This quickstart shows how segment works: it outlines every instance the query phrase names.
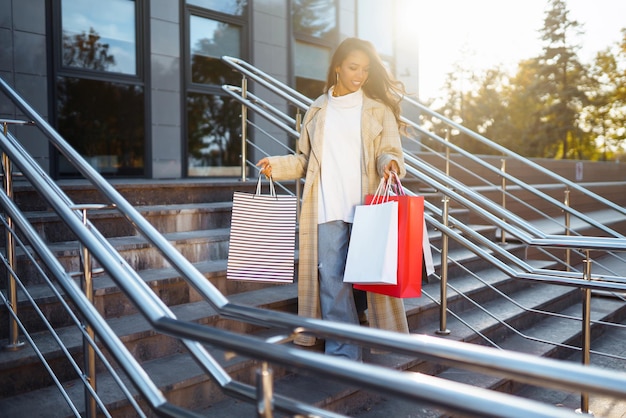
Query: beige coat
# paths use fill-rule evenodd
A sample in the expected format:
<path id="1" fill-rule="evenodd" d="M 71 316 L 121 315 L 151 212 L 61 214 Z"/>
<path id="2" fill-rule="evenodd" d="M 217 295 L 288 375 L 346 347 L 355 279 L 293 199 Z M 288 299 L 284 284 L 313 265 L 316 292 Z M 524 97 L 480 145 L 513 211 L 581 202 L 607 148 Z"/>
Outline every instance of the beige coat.
<path id="1" fill-rule="evenodd" d="M 303 191 L 299 230 L 298 314 L 302 316 L 317 318 L 321 317 L 319 301 L 317 238 L 318 192 L 322 152 L 324 126 L 328 96 L 322 95 L 311 106 L 305 115 L 299 142 L 299 153 L 295 155 L 275 156 L 269 158 L 272 169 L 272 176 L 275 181 L 299 179 L 306 176 Z M 376 190 L 387 164 L 393 159 L 397 160 L 401 176 L 405 175 L 400 136 L 395 118 L 390 109 L 380 102 L 364 96 L 361 121 L 362 143 L 362 158 L 361 165 L 363 198 L 368 194 L 373 194 Z M 408 328 L 403 300 L 368 292 L 368 318 L 371 326 L 378 328 L 407 333 Z M 313 345 L 316 338 L 302 335 L 295 340 L 299 345 Z"/>

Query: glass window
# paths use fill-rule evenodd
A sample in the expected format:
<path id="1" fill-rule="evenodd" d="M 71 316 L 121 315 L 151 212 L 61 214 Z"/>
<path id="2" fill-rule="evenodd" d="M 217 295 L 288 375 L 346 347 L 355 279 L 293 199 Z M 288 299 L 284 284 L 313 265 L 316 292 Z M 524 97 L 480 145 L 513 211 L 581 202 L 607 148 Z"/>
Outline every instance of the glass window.
<path id="1" fill-rule="evenodd" d="M 381 2 L 378 0 L 359 0 L 358 5 L 358 36 L 373 43 L 379 54 L 384 57 L 393 57 L 393 42 L 394 36 L 393 11 L 391 3 Z"/>
<path id="2" fill-rule="evenodd" d="M 227 83 L 240 84 L 240 78 L 225 64 L 220 59 L 224 55 L 239 57 L 241 48 L 241 27 L 202 17 L 191 15 L 190 20 L 190 35 L 191 79 L 193 83 L 221 85 Z"/>
<path id="3" fill-rule="evenodd" d="M 128 74 L 137 74 L 136 27 L 136 5 L 134 0 L 62 0 L 61 4 L 62 34 L 62 66 L 99 71 L 104 71 Z"/>
<path id="4" fill-rule="evenodd" d="M 293 29 L 296 34 L 305 35 L 332 41 L 336 39 L 337 33 L 336 0 L 292 0 L 291 14 L 292 14 Z"/>
<path id="5" fill-rule="evenodd" d="M 236 176 L 239 170 L 241 150 L 240 136 L 241 126 L 241 109 L 240 105 L 221 94 L 221 86 L 225 84 L 241 85 L 241 75 L 222 62 L 221 57 L 225 55 L 236 57 L 241 57 L 243 26 L 212 19 L 208 17 L 189 14 L 189 46 L 191 91 L 187 93 L 187 170 L 189 176 Z"/>
<path id="6" fill-rule="evenodd" d="M 57 77 L 57 126 L 60 133 L 98 172 L 108 175 L 133 176 L 144 174 L 145 136 L 144 119 L 144 87 L 118 83 L 69 77 Z M 59 163 L 59 175 L 70 176 L 78 173 L 62 157 Z"/>
<path id="7" fill-rule="evenodd" d="M 314 99 L 323 93 L 324 85 L 325 87 L 327 66 L 330 61 L 330 50 L 327 48 L 298 41 L 295 42 L 295 64 L 296 90 L 308 97 Z"/>
<path id="8" fill-rule="evenodd" d="M 187 0 L 187 4 L 196 6 L 211 10 L 233 15 L 241 16 L 241 15 L 245 14 L 247 6 L 247 0 Z"/>
<path id="9" fill-rule="evenodd" d="M 239 173 L 239 169 L 241 149 L 240 137 L 241 131 L 241 106 L 235 101 L 223 96 L 194 93 L 190 93 L 187 97 L 188 152 L 188 172 L 190 176 L 228 175 L 233 176 Z"/>

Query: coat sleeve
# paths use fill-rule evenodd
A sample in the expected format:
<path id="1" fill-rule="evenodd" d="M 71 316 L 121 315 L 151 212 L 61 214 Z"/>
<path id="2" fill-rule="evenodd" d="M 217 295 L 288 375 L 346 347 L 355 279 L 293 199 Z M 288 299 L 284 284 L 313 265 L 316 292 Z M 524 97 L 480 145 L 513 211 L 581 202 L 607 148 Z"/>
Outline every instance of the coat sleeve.
<path id="1" fill-rule="evenodd" d="M 310 108 L 306 113 L 301 127 L 303 127 L 298 140 L 298 152 L 294 154 L 279 156 L 268 157 L 272 168 L 272 178 L 277 181 L 290 180 L 296 180 L 305 177 L 311 149 L 310 137 L 306 127 L 313 117 L 317 109 Z"/>
<path id="2" fill-rule="evenodd" d="M 384 168 L 394 159 L 397 163 L 400 171 L 398 174 L 400 178 L 406 176 L 406 169 L 404 163 L 403 153 L 399 129 L 398 125 L 392 111 L 388 107 L 384 106 L 381 119 L 382 129 L 380 140 L 376 153 L 377 157 L 376 165 L 379 176 L 382 177 L 384 173 Z"/>

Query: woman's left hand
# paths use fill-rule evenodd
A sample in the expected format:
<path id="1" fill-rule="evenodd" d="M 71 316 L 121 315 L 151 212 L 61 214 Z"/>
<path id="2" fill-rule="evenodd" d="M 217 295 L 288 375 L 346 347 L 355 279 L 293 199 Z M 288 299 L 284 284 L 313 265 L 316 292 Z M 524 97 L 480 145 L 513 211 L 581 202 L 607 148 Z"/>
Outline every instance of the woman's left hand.
<path id="1" fill-rule="evenodd" d="M 384 170 L 384 177 L 385 181 L 387 181 L 392 172 L 397 173 L 399 173 L 399 168 L 397 163 L 395 160 L 391 160 Z"/>

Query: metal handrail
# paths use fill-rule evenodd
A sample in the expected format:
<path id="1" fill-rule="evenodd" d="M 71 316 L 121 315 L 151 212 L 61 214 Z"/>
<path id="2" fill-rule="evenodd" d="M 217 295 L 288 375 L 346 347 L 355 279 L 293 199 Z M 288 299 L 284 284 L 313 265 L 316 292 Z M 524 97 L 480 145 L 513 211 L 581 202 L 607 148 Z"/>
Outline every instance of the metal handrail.
<path id="1" fill-rule="evenodd" d="M 626 242 L 612 238 L 594 237 L 560 236 L 548 235 L 525 220 L 507 211 L 500 206 L 490 202 L 484 202 L 484 198 L 472 188 L 468 188 L 461 183 L 446 176 L 441 172 L 425 164 L 421 164 L 416 158 L 411 155 L 405 154 L 406 161 L 410 164 L 407 171 L 431 187 L 480 214 L 491 223 L 501 228 L 528 245 L 555 248 L 578 248 L 608 250 L 626 250 Z M 273 116 L 280 113 L 276 108 L 264 102 L 261 107 L 255 103 L 260 100 L 248 91 L 246 99 L 241 98 L 241 88 L 233 86 L 222 86 L 230 97 L 244 104 L 277 126 L 283 128 L 290 136 L 297 136 L 297 132 Z M 527 272 L 538 281 L 545 281 L 549 275 L 571 276 L 572 280 L 567 285 L 576 286 L 589 284 L 574 277 L 574 273 L 562 272 L 542 272 L 538 274 L 527 263 L 523 263 Z M 485 240 L 483 244 L 490 245 L 510 262 L 518 265 L 522 262 L 518 258 L 496 246 L 492 242 Z M 441 230 L 441 224 L 427 215 L 427 219 L 432 226 Z M 478 240 L 483 237 L 468 228 L 465 232 Z M 426 202 L 429 210 L 436 213 L 439 209 Z M 576 211 L 571 212 L 584 220 L 587 216 Z M 506 268 L 508 274 L 518 277 L 516 272 Z M 456 225 L 464 225 L 451 217 L 452 222 Z M 490 211 L 486 213 L 480 203 L 487 206 Z M 254 74 L 248 70 L 248 76 Z M 526 184 L 525 188 L 532 188 Z M 408 190 L 407 194 L 414 194 Z M 464 196 L 471 196 L 471 200 Z M 622 289 L 618 286 L 615 290 Z"/>
<path id="2" fill-rule="evenodd" d="M 413 399 L 425 399 L 425 387 L 432 387 L 427 400 L 460 411 L 485 414 L 506 407 L 508 416 L 517 416 L 532 411 L 532 416 L 571 416 L 568 412 L 508 395 L 494 396 L 491 391 L 472 389 L 471 401 L 460 396 L 469 390 L 464 386 L 438 383 L 439 379 L 428 377 L 417 383 L 414 376 L 408 376 L 380 367 L 368 365 L 355 365 L 351 362 L 301 350 L 273 346 L 271 350 L 253 338 L 225 334 L 205 326 L 178 321 L 137 275 L 114 253 L 108 249 L 106 240 L 83 225 L 80 215 L 63 204 L 62 199 L 51 191 L 44 193 L 50 182 L 41 179 L 35 163 L 19 153 L 18 145 L 13 137 L 3 137 L 2 147 L 24 171 L 38 191 L 43 194 L 84 245 L 88 247 L 94 256 L 133 300 L 139 309 L 156 329 L 185 339 L 196 357 L 201 347 L 186 338 L 194 337 L 194 341 L 202 341 L 248 353 L 291 366 L 305 363 L 308 368 L 354 383 L 369 386 L 378 390 Z M 301 329 L 321 335 L 340 337 L 384 348 L 393 348 L 402 352 L 432 356 L 432 346 L 443 342 L 391 333 L 379 330 L 367 330 L 360 327 L 336 324 L 242 306 L 227 304 L 222 309 L 224 316 L 270 325 Z M 146 391 L 152 384 L 140 367 L 125 351 L 123 344 L 114 338 L 106 323 L 62 269 L 58 261 L 42 243 L 28 222 L 8 205 L 3 205 L 35 247 L 38 254 L 59 280 L 64 290 L 87 318 L 122 367 L 133 376 L 133 381 L 156 409 L 171 412 L 175 407 L 164 401 L 156 388 Z M 542 373 L 550 369 L 554 375 L 545 383 L 560 387 L 576 372 L 584 374 L 584 390 L 597 391 L 599 381 L 602 393 L 617 393 L 626 397 L 626 376 L 616 376 L 599 369 L 579 369 L 574 365 L 563 365 L 554 361 L 546 361 L 554 367 L 541 368 Z M 518 355 L 519 365 L 514 367 L 500 366 L 523 381 L 536 381 L 536 376 L 528 366 L 537 362 L 535 357 Z M 447 347 L 450 353 L 454 353 L 447 361 L 458 364 L 460 351 L 472 357 L 466 361 L 471 366 L 482 363 L 490 355 L 459 344 L 456 348 Z M 188 270 L 196 270 L 189 263 L 185 268 L 187 278 L 192 275 Z M 371 379 L 371 374 L 387 376 L 383 379 Z M 210 294 L 213 299 L 221 294 L 216 290 Z M 420 390 L 421 395 L 415 395 L 418 385 Z M 437 353 L 436 358 L 443 360 L 441 355 Z M 389 384 L 390 380 L 402 385 Z M 244 339 L 245 343 L 238 343 L 238 339 Z M 175 251 L 170 245 L 167 251 Z"/>
<path id="3" fill-rule="evenodd" d="M 506 360 L 494 366 L 494 359 L 504 360 L 494 350 L 460 345 L 423 336 L 409 336 L 310 319 L 287 314 L 232 304 L 183 257 L 111 186 L 88 164 L 38 115 L 2 81 L 0 85 L 27 115 L 33 117 L 55 147 L 89 179 L 152 244 L 157 247 L 191 285 L 224 316 L 252 323 L 277 326 L 286 329 L 351 340 L 372 346 L 413 355 L 418 354 L 436 360 L 469 368 L 480 367 L 481 371 L 509 375 L 521 380 L 535 383 L 539 380 L 555 387 L 563 387 L 614 394 L 618 396 L 626 395 L 626 376 L 593 368 L 588 368 L 507 352 Z M 176 320 L 135 273 L 114 251 L 103 237 L 84 228 L 78 215 L 68 208 L 68 203 L 56 194 L 54 184 L 36 164 L 25 157 L 25 152 L 10 134 L 1 138 L 3 148 L 27 174 L 28 178 L 77 235 L 82 244 L 87 247 L 156 328 L 175 335 L 185 337 L 196 336 L 203 341 L 213 340 L 215 330 Z M 296 358 L 290 356 L 285 346 L 276 351 L 286 356 L 272 359 L 271 351 L 259 344 L 259 356 L 278 361 L 289 361 L 293 365 L 305 364 L 323 371 L 334 368 L 340 372 L 352 375 L 355 368 L 364 367 L 361 373 L 376 372 L 370 365 L 356 365 L 341 360 L 295 350 Z M 222 340 L 244 352 L 257 349 L 247 340 L 239 347 L 236 336 L 231 339 L 221 335 L 213 343 L 219 345 Z M 442 395 L 443 402 L 449 393 L 433 384 L 433 394 Z M 402 390 L 385 382 L 384 388 L 377 384 L 371 386 L 383 390 L 398 390 L 399 395 Z M 489 409 L 479 405 L 471 411 L 487 414 L 499 409 Z M 512 402 L 516 405 L 514 397 L 505 397 L 508 409 Z M 550 407 L 550 413 L 557 412 Z"/>
<path id="4" fill-rule="evenodd" d="M 403 118 L 405 123 L 446 146 L 446 162 L 448 168 L 451 149 L 498 174 L 502 179 L 503 200 L 501 205 L 494 204 L 461 183 L 449 181 L 449 169 L 444 173 L 432 169 L 428 176 L 422 176 L 421 180 L 432 187 L 437 182 L 435 189 L 444 195 L 444 226 L 450 219 L 447 209 L 450 194 L 455 193 L 459 202 L 501 229 L 502 242 L 504 243 L 506 233 L 512 230 L 517 231 L 514 236 L 529 246 L 539 247 L 542 252 L 549 254 L 544 248 L 565 248 L 567 255 L 567 274 L 557 271 L 546 271 L 538 273 L 531 268 L 525 268 L 526 273 L 511 272 L 510 276 L 549 283 L 565 284 L 583 289 L 583 328 L 582 337 L 583 363 L 588 364 L 590 348 L 590 302 L 591 264 L 589 253 L 590 249 L 606 251 L 624 250 L 624 243 L 619 241 L 623 236 L 584 214 L 570 208 L 568 199 L 564 204 L 555 200 L 538 189 L 508 175 L 504 169 L 499 171 L 462 149 L 451 144 L 448 139 L 444 140 L 424 130 L 413 122 Z M 530 192 L 561 209 L 566 215 L 566 236 L 546 234 L 505 208 L 506 180 L 510 180 L 522 189 Z M 570 236 L 569 215 L 573 215 L 613 237 L 608 239 L 592 237 Z M 448 333 L 445 327 L 447 276 L 447 240 L 448 236 L 445 232 L 443 236 L 441 290 L 441 324 L 439 333 Z M 580 249 L 585 251 L 586 267 L 582 278 L 570 274 L 570 251 Z M 428 166 L 419 162 L 405 151 L 405 160 L 413 165 L 406 170 L 413 169 L 413 174 L 420 179 L 416 168 L 423 170 Z M 276 80 L 268 80 L 268 76 L 263 73 L 262 84 L 273 91 L 279 91 L 285 86 Z M 246 92 L 235 98 L 242 104 L 242 114 L 250 105 Z M 622 288 L 623 277 L 612 277 L 607 280 L 616 290 Z M 462 239 L 463 246 L 472 247 L 474 252 L 484 258 L 484 251 Z M 588 395 L 582 394 L 581 409 L 586 413 L 588 406 Z M 504 251 L 505 259 L 517 264 L 522 264 L 516 257 Z M 240 62 L 233 64 L 231 57 L 224 57 L 226 61 L 237 69 L 242 66 Z M 247 67 L 244 76 L 254 78 L 254 71 Z M 300 100 L 289 100 L 285 92 L 282 96 L 290 103 L 300 104 Z M 242 147 L 245 148 L 248 141 L 246 134 L 242 138 Z M 454 191 L 455 187 L 463 196 L 470 194 L 470 199 L 466 199 Z M 494 257 L 495 265 L 502 264 L 507 269 L 506 263 L 499 263 Z M 510 221 L 516 225 L 509 226 Z M 228 86 L 222 87 L 228 91 Z M 271 81 L 272 87 L 267 86 Z M 500 219 L 493 215 L 498 214 Z"/>
<path id="5" fill-rule="evenodd" d="M 406 123 L 430 138 L 446 145 L 450 150 L 471 160 L 471 161 L 513 183 L 521 189 L 532 193 L 543 200 L 550 203 L 562 211 L 571 215 L 575 216 L 602 231 L 617 238 L 624 238 L 624 236 L 609 228 L 601 223 L 553 198 L 539 189 L 524 182 L 518 178 L 500 170 L 496 167 L 486 163 L 481 159 L 460 147 L 450 142 L 444 140 L 433 133 L 428 131 L 411 121 L 406 120 Z M 579 190 L 583 190 L 586 195 L 593 197 L 596 194 L 578 185 L 576 185 Z M 611 202 L 611 208 L 620 206 L 601 197 L 600 203 Z M 413 156 L 413 162 L 421 167 L 425 166 L 424 162 L 418 162 Z M 531 160 L 525 159 L 528 164 L 535 164 Z M 625 213 L 622 207 L 619 212 Z M 550 171 L 542 167 L 542 170 L 550 172 Z M 484 196 L 481 200 L 485 201 Z M 475 190 L 475 188 L 469 188 Z M 528 224 L 528 222 L 523 223 Z"/>
<path id="6" fill-rule="evenodd" d="M 478 213 L 485 213 L 480 209 L 482 205 L 501 219 L 490 216 L 490 220 L 503 229 L 509 228 L 511 222 L 518 227 L 515 231 L 519 238 L 533 246 L 602 249 L 626 249 L 626 245 L 607 239 L 599 243 L 593 239 L 578 241 L 575 237 L 567 238 L 564 245 L 561 235 L 551 237 L 534 227 L 530 223 L 498 205 L 488 201 L 470 188 L 421 162 L 405 151 L 405 160 L 419 169 L 411 173 L 417 176 L 418 171 L 428 169 L 430 175 L 441 180 L 453 181 L 453 184 L 441 183 L 435 188 L 444 194 L 450 193 L 446 189 L 453 188 L 473 197 L 473 208 Z M 301 110 L 306 110 L 313 101 L 298 92 L 241 59 L 223 56 L 222 60 L 254 81 L 259 83 Z M 619 208 L 619 212 L 626 214 L 626 210 L 611 202 L 517 154 L 513 153 L 490 140 L 459 125 L 408 97 L 403 97 L 404 101 L 419 108 L 469 135 L 475 136 L 486 145 L 492 145 L 495 149 L 529 165 L 536 167 L 543 173 L 568 185 L 573 184 L 573 188 L 604 203 L 612 208 Z M 562 204 L 534 187 L 525 183 L 509 174 L 497 172 L 508 180 L 515 182 L 519 186 L 556 205 L 560 209 L 573 215 L 618 238 L 624 238 L 624 236 L 597 222 L 586 215 Z M 403 117 L 403 122 L 434 138 L 453 150 L 469 158 L 474 162 L 490 170 L 495 169 L 479 158 L 423 129 L 412 121 Z M 226 85 L 222 88 L 234 99 L 265 116 L 268 120 L 273 121 L 270 115 L 253 101 L 243 98 L 239 87 Z M 283 126 L 290 135 L 294 135 L 295 128 L 275 122 L 279 126 Z M 430 183 L 428 176 L 418 176 L 421 180 Z M 470 203 L 467 199 L 463 199 L 464 203 Z M 523 230 L 529 232 L 524 235 Z M 246 97 L 252 94 L 247 92 Z"/>
<path id="7" fill-rule="evenodd" d="M 452 127 L 480 142 L 481 144 L 486 145 L 501 155 L 505 155 L 530 167 L 564 185 L 583 194 L 593 198 L 614 210 L 622 214 L 626 215 L 626 208 L 622 207 L 607 199 L 557 174 L 552 171 L 545 168 L 531 160 L 524 157 L 469 129 L 436 112 L 415 100 L 409 97 L 403 97 L 405 102 L 419 109 L 418 110 L 438 119 Z M 474 162 L 480 163 L 480 159 L 474 158 Z"/>

